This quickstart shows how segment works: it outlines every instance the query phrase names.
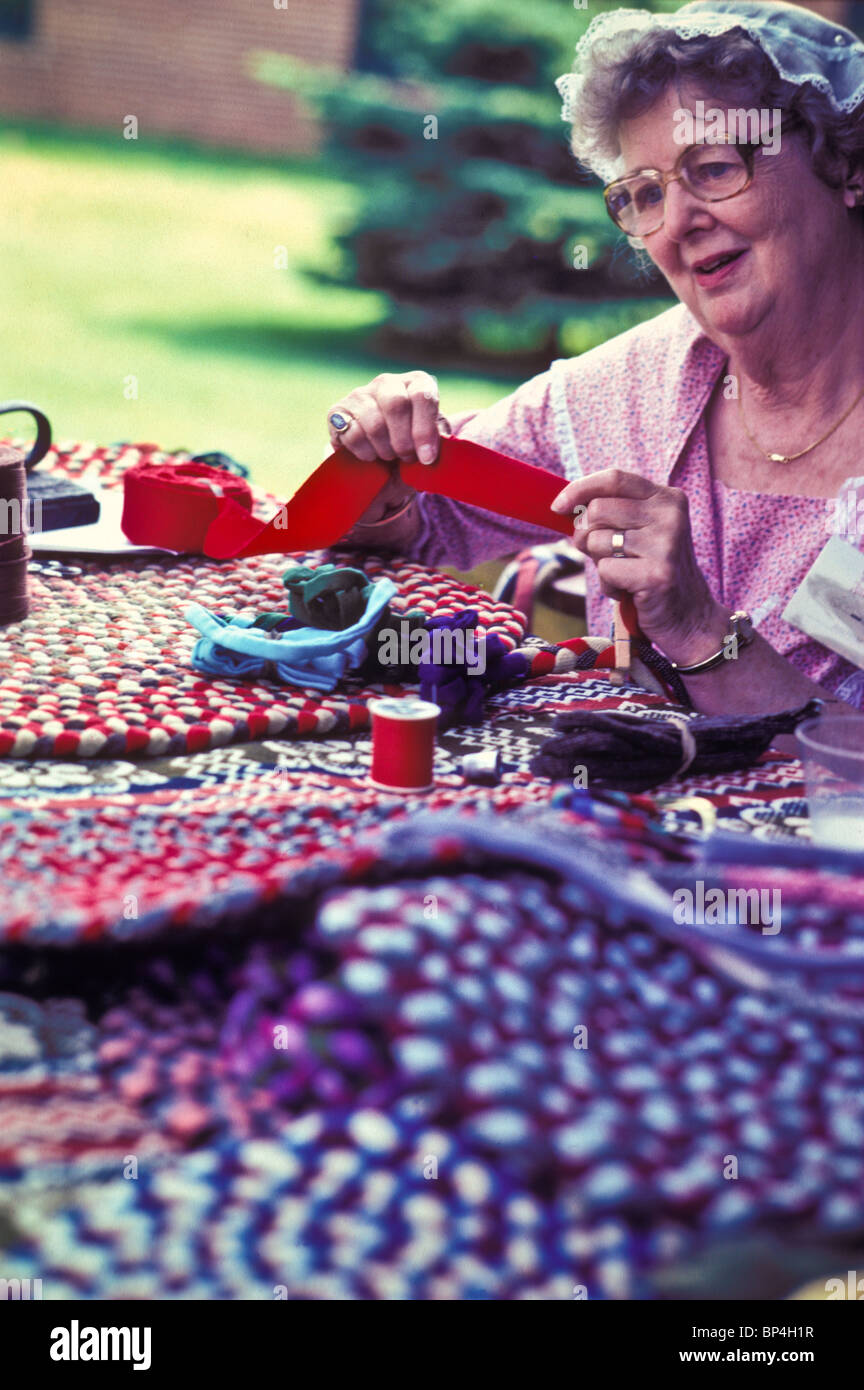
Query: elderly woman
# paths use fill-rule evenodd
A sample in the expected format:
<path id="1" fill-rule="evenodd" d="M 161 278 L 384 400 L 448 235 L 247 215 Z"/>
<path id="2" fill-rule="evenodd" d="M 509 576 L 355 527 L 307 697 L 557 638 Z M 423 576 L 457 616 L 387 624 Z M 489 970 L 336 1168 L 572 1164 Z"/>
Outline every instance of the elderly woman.
<path id="1" fill-rule="evenodd" d="M 847 31 L 793 5 L 699 0 L 670 15 L 623 9 L 596 17 L 578 46 L 575 72 L 560 80 L 576 156 L 607 179 L 606 205 L 617 226 L 658 266 L 680 304 L 576 359 L 561 360 L 489 409 L 453 418 L 451 432 L 555 471 L 567 481 L 554 507 L 575 514 L 574 544 L 588 557 L 588 630 L 608 632 L 612 599 L 631 595 L 642 631 L 678 667 L 696 709 L 709 713 L 774 711 L 822 694 L 858 707 L 864 706 L 864 673 L 784 620 L 783 610 L 829 538 L 835 498 L 856 488 L 864 414 L 864 47 Z M 350 535 L 352 542 L 464 568 L 543 539 L 544 533 L 441 497 L 407 492 L 397 474 Z M 434 377 L 385 374 L 349 394 L 330 415 L 331 436 L 361 458 L 435 460 L 441 420 Z"/>

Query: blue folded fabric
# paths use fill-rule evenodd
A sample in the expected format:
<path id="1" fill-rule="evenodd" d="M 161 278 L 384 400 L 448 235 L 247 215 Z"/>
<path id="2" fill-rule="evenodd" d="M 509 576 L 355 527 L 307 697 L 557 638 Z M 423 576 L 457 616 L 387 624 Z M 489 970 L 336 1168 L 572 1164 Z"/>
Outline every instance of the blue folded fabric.
<path id="1" fill-rule="evenodd" d="M 183 615 L 201 635 L 192 652 L 192 662 L 196 669 L 224 678 L 245 679 L 256 676 L 330 692 L 347 672 L 360 666 L 366 657 L 366 638 L 375 630 L 384 609 L 397 591 L 392 581 L 383 579 L 371 586 L 363 616 L 350 627 L 340 631 L 303 627 L 267 635 L 262 629 L 253 627 L 254 619 L 238 618 L 227 619 L 196 604 L 189 605 Z"/>

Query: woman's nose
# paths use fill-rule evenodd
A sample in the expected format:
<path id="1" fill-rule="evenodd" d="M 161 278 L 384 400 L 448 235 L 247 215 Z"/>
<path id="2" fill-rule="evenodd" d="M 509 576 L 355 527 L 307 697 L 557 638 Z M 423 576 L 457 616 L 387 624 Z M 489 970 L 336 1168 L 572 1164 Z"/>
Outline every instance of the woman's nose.
<path id="1" fill-rule="evenodd" d="M 696 197 L 679 178 L 668 183 L 665 190 L 664 229 L 667 236 L 676 241 L 680 241 L 695 227 L 705 227 L 712 221 L 710 209 L 707 204 Z"/>

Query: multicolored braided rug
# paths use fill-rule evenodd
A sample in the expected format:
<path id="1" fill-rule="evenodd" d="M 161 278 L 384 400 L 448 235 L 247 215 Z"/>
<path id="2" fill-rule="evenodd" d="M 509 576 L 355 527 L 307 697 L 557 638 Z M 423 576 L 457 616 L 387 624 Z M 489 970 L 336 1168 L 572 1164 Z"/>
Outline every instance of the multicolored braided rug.
<path id="1" fill-rule="evenodd" d="M 315 556 L 269 556 L 222 564 L 199 557 L 75 560 L 68 564 L 38 563 L 30 568 L 31 617 L 0 631 L 0 757 L 31 758 L 155 757 L 203 750 L 256 738 L 343 734 L 368 725 L 367 701 L 385 687 L 354 682 L 332 696 L 266 682 L 222 681 L 202 676 L 189 662 L 196 635 L 182 614 L 192 600 L 215 612 L 255 613 L 287 606 L 281 575 L 290 563 L 314 560 Z M 474 587 L 410 563 L 367 557 L 362 564 L 371 578 L 391 578 L 400 593 L 393 610 L 421 609 L 431 617 L 476 608 L 479 628 L 498 635 L 509 649 L 519 646 L 525 631 L 524 616 Z M 91 469 L 102 487 L 120 487 L 124 469 L 140 462 L 187 458 L 142 445 L 97 449 L 88 445 L 63 445 L 48 455 L 42 467 L 74 478 Z M 533 654 L 533 674 L 574 664 L 572 653 L 556 659 L 553 649 L 537 647 Z M 259 491 L 256 502 L 262 516 L 269 516 L 279 503 Z M 393 684 L 387 692 L 402 693 L 405 687 Z"/>
<path id="2" fill-rule="evenodd" d="M 451 820 L 446 828 L 401 850 L 384 840 L 351 870 L 366 880 L 334 888 L 303 922 L 286 920 L 269 940 L 210 939 L 138 952 L 34 952 L 0 955 L 0 985 L 8 986 L 23 967 L 31 996 L 0 994 L 0 1089 L 2 1093 L 0 1235 L 7 1278 L 42 1278 L 44 1298 L 651 1299 L 697 1260 L 699 1273 L 677 1296 L 718 1296 L 714 1248 L 737 1251 L 732 1296 L 757 1279 L 753 1297 L 781 1297 L 806 1278 L 838 1267 L 864 1231 L 864 1025 L 824 1016 L 726 979 L 681 942 L 664 941 L 639 914 L 536 872 L 461 843 Z M 856 886 L 825 874 L 819 906 L 789 904 L 787 943 L 859 955 L 864 917 L 848 917 Z M 528 842 L 553 833 L 549 810 L 526 805 L 514 814 Z M 586 861 L 593 853 L 574 820 L 559 812 L 556 826 Z M 616 885 L 628 881 L 627 860 L 614 853 Z"/>
<path id="3" fill-rule="evenodd" d="M 483 726 L 458 727 L 441 736 L 435 760 L 435 790 L 429 795 L 400 796 L 378 793 L 367 782 L 372 748 L 363 733 L 348 739 L 267 740 L 209 752 L 142 761 L 38 762 L 10 760 L 0 766 L 0 940 L 64 945 L 101 939 L 140 940 L 181 928 L 188 931 L 247 914 L 272 901 L 298 902 L 319 886 L 351 872 L 357 836 L 363 830 L 423 808 L 487 806 L 505 811 L 527 803 L 549 801 L 553 785 L 527 771 L 531 755 L 548 735 L 553 715 L 577 701 L 591 708 L 639 710 L 648 718 L 664 709 L 663 699 L 585 675 L 541 677 L 492 696 Z M 459 767 L 464 752 L 497 746 L 505 768 L 501 784 L 491 788 L 468 785 Z"/>

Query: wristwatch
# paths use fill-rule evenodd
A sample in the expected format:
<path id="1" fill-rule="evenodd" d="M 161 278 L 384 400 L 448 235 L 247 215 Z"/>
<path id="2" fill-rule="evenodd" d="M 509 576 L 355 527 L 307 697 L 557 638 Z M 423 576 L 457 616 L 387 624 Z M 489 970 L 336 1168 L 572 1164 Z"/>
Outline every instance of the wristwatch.
<path id="1" fill-rule="evenodd" d="M 674 662 L 669 662 L 679 675 L 690 675 L 708 671 L 737 656 L 739 648 L 746 647 L 752 643 L 756 634 L 751 618 L 746 611 L 741 610 L 731 613 L 729 621 L 730 627 L 719 651 L 700 662 L 685 667 Z"/>

